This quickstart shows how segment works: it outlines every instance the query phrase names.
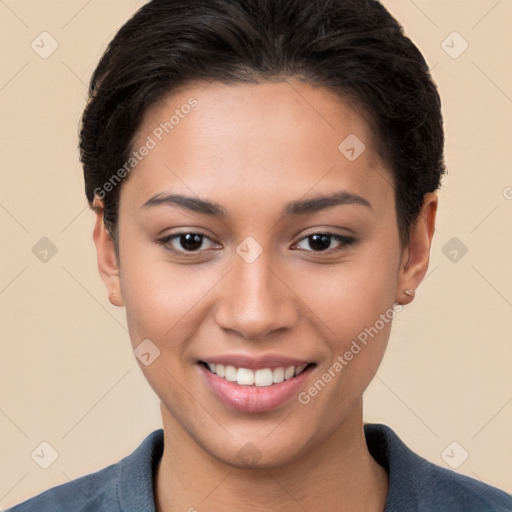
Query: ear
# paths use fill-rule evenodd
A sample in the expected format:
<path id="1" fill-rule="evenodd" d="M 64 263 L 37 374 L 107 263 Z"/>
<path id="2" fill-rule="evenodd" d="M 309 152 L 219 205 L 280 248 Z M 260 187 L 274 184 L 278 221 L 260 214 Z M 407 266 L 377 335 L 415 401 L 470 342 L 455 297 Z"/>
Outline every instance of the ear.
<path id="1" fill-rule="evenodd" d="M 119 269 L 114 247 L 114 243 L 108 231 L 105 227 L 103 219 L 104 215 L 104 206 L 102 201 L 96 196 L 93 201 L 93 208 L 96 217 L 93 235 L 93 239 L 96 247 L 98 267 L 100 275 L 107 289 L 109 301 L 116 306 L 124 306 L 121 291 Z"/>
<path id="2" fill-rule="evenodd" d="M 410 227 L 410 239 L 408 247 L 404 249 L 401 260 L 397 283 L 397 302 L 404 305 L 410 303 L 414 298 L 414 292 L 423 279 L 428 269 L 430 250 L 435 227 L 435 223 L 438 201 L 437 195 L 433 193 L 428 193 L 425 197 L 421 212 L 415 224 Z M 405 290 L 411 291 L 405 294 Z"/>

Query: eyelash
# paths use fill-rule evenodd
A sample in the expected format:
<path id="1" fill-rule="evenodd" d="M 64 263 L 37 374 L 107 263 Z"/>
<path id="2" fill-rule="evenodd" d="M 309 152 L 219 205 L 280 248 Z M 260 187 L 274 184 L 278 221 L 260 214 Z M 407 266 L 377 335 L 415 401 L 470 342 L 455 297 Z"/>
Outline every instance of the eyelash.
<path id="1" fill-rule="evenodd" d="M 300 242 L 316 235 L 328 236 L 341 243 L 337 248 L 320 251 L 305 251 L 321 255 L 330 255 L 340 251 L 357 242 L 355 238 L 328 232 L 318 232 L 316 233 L 312 233 L 300 239 L 295 245 L 299 244 Z M 170 245 L 170 241 L 176 238 L 189 234 L 198 235 L 202 237 L 202 241 L 210 238 L 201 233 L 191 232 L 182 232 L 180 233 L 171 234 L 156 241 L 171 252 L 187 257 L 191 257 L 195 256 L 201 252 L 201 250 L 191 251 L 177 250 Z"/>

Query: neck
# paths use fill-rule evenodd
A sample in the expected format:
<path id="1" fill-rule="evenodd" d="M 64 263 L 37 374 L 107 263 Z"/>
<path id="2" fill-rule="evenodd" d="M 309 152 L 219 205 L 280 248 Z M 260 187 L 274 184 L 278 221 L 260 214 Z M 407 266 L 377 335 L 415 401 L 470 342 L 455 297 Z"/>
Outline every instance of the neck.
<path id="1" fill-rule="evenodd" d="M 365 441 L 362 418 L 362 402 L 359 402 L 346 419 L 332 435 L 307 455 L 288 464 L 269 468 L 239 468 L 223 462 L 213 457 L 199 446 L 187 435 L 162 406 L 164 429 L 164 451 L 155 475 L 155 500 L 157 512 L 197 511 L 222 512 L 263 510 L 285 512 L 303 509 L 311 512 L 324 510 L 380 512 L 384 510 L 388 488 L 388 474 L 373 458 L 369 452 Z"/>

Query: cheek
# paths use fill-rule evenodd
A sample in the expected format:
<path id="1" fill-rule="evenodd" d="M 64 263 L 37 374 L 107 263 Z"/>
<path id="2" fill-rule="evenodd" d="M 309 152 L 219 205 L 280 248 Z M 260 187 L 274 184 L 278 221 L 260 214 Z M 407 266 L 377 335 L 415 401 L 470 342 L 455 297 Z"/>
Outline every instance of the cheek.
<path id="1" fill-rule="evenodd" d="M 393 307 L 394 295 L 392 283 L 394 279 L 391 270 L 387 273 L 375 261 L 373 266 L 354 267 L 349 271 L 340 270 L 334 274 L 333 279 L 316 279 L 308 298 L 311 309 L 318 312 L 320 319 L 316 324 L 323 325 L 323 334 L 328 346 L 328 354 L 323 365 L 317 369 L 316 377 L 298 398 L 299 403 L 308 409 L 310 418 L 322 418 L 323 429 L 328 433 L 339 426 L 348 413 L 360 398 L 374 377 L 383 358 L 389 337 L 393 319 L 398 311 Z M 308 279 L 304 278 L 304 286 L 308 285 Z"/>
<path id="2" fill-rule="evenodd" d="M 391 308 L 395 300 L 397 254 L 386 253 L 380 249 L 380 253 L 369 245 L 338 265 L 326 265 L 310 266 L 296 275 L 288 274 L 287 280 L 293 282 L 293 290 L 306 305 L 325 326 L 329 335 L 343 341 L 340 347 L 336 347 L 339 352 L 347 341 L 355 337 L 366 328 L 374 325 L 381 315 Z"/>
<path id="3" fill-rule="evenodd" d="M 206 266 L 172 264 L 166 260 L 162 253 L 157 257 L 158 252 L 152 249 L 145 253 L 128 252 L 122 256 L 121 284 L 130 336 L 134 347 L 144 339 L 149 338 L 166 350 L 170 349 L 184 356 L 182 350 L 188 338 L 192 337 L 200 322 L 198 315 L 202 314 L 201 303 L 218 281 L 223 272 Z"/>
<path id="4" fill-rule="evenodd" d="M 393 307 L 394 295 L 389 292 L 390 283 L 376 271 L 374 276 L 367 270 L 360 273 L 353 271 L 330 280 L 315 279 L 316 286 L 311 287 L 311 292 L 306 297 L 308 307 L 317 314 L 317 324 L 322 326 L 324 337 L 329 346 L 330 363 L 337 361 L 342 365 L 335 373 L 342 375 L 341 381 L 347 380 L 358 387 L 364 382 L 368 383 L 373 376 L 369 369 L 376 370 L 382 358 L 389 336 L 393 319 L 396 313 Z M 307 285 L 307 277 L 303 284 Z"/>
<path id="5" fill-rule="evenodd" d="M 131 242 L 137 239 L 133 232 L 122 247 L 121 286 L 132 343 L 134 347 L 144 339 L 171 340 L 175 344 L 193 335 L 193 329 L 198 327 L 207 313 L 205 303 L 211 304 L 212 297 L 223 288 L 222 278 L 230 266 L 230 262 L 206 264 L 180 264 L 172 263 L 166 259 L 164 249 L 152 247 L 148 241 Z M 394 302 L 395 260 L 399 256 L 384 251 L 373 243 L 367 243 L 336 264 L 301 262 L 300 268 L 296 265 L 282 265 L 279 269 L 280 279 L 287 284 L 305 308 L 304 314 L 314 321 L 324 325 L 326 335 L 346 342 L 374 323 Z M 343 351 L 344 346 L 339 346 L 336 351 Z"/>
<path id="6" fill-rule="evenodd" d="M 322 381 L 308 391 L 304 400 L 314 399 L 319 410 L 332 400 L 344 406 L 338 410 L 343 411 L 360 396 L 372 379 L 380 364 L 387 345 L 393 319 L 398 311 L 394 308 L 396 279 L 396 264 L 398 253 L 379 251 L 369 246 L 352 259 L 347 259 L 345 264 L 330 267 L 325 270 L 302 274 L 295 290 L 317 317 L 317 324 L 323 326 L 323 332 L 329 346 L 329 357 L 324 367 L 320 368 L 318 378 Z M 324 386 L 330 389 L 323 393 Z"/>

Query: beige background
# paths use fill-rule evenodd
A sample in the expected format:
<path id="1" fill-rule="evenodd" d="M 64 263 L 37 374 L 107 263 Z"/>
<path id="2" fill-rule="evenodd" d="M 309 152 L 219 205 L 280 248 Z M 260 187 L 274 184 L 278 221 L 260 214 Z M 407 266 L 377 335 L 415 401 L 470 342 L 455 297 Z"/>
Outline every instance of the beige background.
<path id="1" fill-rule="evenodd" d="M 1 134 L 0 222 L 2 230 L 0 289 L 1 332 L 0 423 L 0 504 L 5 508 L 48 488 L 114 463 L 132 451 L 148 433 L 161 426 L 157 398 L 146 382 L 131 351 L 123 311 L 111 306 L 97 271 L 92 235 L 93 214 L 87 209 L 77 149 L 77 124 L 84 105 L 87 81 L 112 35 L 143 2 L 122 0 L 38 1 L 0 0 L 2 65 L 0 78 Z M 440 454 L 455 440 L 458 444 L 448 450 L 450 463 L 461 461 L 465 450 L 470 455 L 456 470 L 512 492 L 512 271 L 512 174 L 509 160 L 512 112 L 511 45 L 512 3 L 508 0 L 384 0 L 425 55 L 441 91 L 447 139 L 446 158 L 449 171 L 441 191 L 437 226 L 429 272 L 413 303 L 397 316 L 384 362 L 366 394 L 366 421 L 388 423 L 413 450 L 441 466 L 449 467 Z M 58 452 L 58 459 L 45 471 L 30 456 L 44 440 Z M 456 59 L 447 54 L 441 43 L 455 30 L 468 42 L 469 48 Z M 56 51 L 44 60 L 30 45 L 45 30 L 59 43 Z M 31 250 L 42 237 L 48 237 L 58 250 L 44 263 Z M 455 236 L 469 251 L 455 262 L 446 257 L 453 248 L 446 244 Z M 446 40 L 452 54 L 462 48 L 463 41 L 452 35 Z"/>

